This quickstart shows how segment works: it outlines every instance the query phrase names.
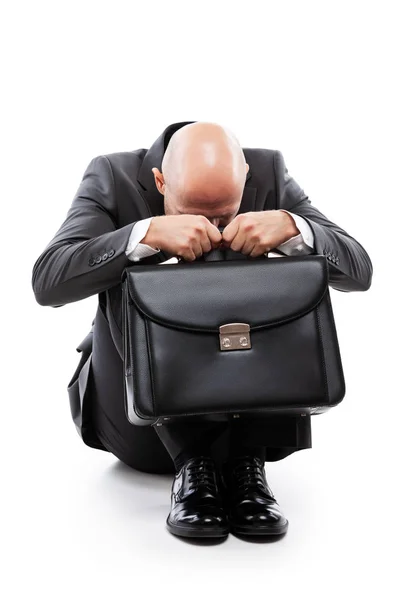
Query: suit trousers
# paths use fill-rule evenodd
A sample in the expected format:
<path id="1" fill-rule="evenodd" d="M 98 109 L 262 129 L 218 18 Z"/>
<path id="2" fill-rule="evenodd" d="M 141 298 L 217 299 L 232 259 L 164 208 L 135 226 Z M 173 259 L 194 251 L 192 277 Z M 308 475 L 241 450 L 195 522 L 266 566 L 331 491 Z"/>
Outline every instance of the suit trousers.
<path id="1" fill-rule="evenodd" d="M 185 449 L 208 448 L 219 465 L 229 456 L 232 446 L 265 446 L 265 461 L 277 461 L 301 449 L 311 448 L 311 430 L 310 415 L 302 416 L 291 415 L 285 416 L 247 416 L 243 412 L 239 418 L 229 415 L 209 415 L 190 417 L 174 418 L 160 426 L 140 426 L 129 423 L 125 410 L 123 361 L 113 341 L 103 305 L 99 304 L 94 323 L 93 336 L 92 366 L 89 378 L 91 405 L 91 417 L 94 430 L 104 447 L 124 463 L 138 470 L 151 473 L 175 473 L 174 459 Z"/>

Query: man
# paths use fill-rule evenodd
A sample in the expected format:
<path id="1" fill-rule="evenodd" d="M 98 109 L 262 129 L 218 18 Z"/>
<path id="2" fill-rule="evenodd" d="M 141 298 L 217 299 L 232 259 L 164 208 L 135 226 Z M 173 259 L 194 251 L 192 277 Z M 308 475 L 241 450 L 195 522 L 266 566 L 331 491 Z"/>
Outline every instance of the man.
<path id="1" fill-rule="evenodd" d="M 285 255 L 317 253 L 326 255 L 329 266 L 329 284 L 340 291 L 365 291 L 371 286 L 372 264 L 364 248 L 344 230 L 327 219 L 311 202 L 288 172 L 282 154 L 274 150 L 241 148 L 234 134 L 215 123 L 191 121 L 175 123 L 166 128 L 149 150 L 143 149 L 94 157 L 89 164 L 64 222 L 33 266 L 32 285 L 38 304 L 57 307 L 98 293 L 99 304 L 94 323 L 91 361 L 87 384 L 82 386 L 82 425 L 79 432 L 88 445 L 110 451 L 128 465 L 147 472 L 175 472 L 167 527 L 173 534 L 191 537 L 220 537 L 231 531 L 242 534 L 276 535 L 287 532 L 288 523 L 266 480 L 264 461 L 280 460 L 295 451 L 311 447 L 311 416 L 259 417 L 255 420 L 244 414 L 234 419 L 228 415 L 176 418 L 157 427 L 142 427 L 131 424 L 125 415 L 123 382 L 121 302 L 121 276 L 124 269 L 138 263 L 157 263 L 178 255 L 188 261 L 196 260 L 213 249 L 224 248 L 251 257 L 266 255 L 273 250 Z"/>

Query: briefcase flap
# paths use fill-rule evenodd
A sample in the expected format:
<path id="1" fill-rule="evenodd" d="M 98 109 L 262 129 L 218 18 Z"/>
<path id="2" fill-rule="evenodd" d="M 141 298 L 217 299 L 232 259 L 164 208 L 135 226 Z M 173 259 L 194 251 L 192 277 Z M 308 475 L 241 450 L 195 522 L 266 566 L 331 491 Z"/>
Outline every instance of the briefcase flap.
<path id="1" fill-rule="evenodd" d="M 127 268 L 125 272 L 130 299 L 141 313 L 148 318 L 165 326 L 193 331 L 218 332 L 222 323 L 248 323 L 253 330 L 280 324 L 302 316 L 315 308 L 323 298 L 328 288 L 328 265 L 324 255 L 308 255 L 303 256 L 256 260 L 236 260 L 217 262 L 185 262 L 177 264 L 136 266 Z"/>

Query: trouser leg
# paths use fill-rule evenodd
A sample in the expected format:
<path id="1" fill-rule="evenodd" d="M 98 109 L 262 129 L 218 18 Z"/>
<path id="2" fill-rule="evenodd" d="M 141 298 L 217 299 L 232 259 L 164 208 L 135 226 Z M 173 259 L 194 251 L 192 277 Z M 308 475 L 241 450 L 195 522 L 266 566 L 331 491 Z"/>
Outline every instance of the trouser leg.
<path id="1" fill-rule="evenodd" d="M 126 464 L 138 470 L 154 473 L 175 473 L 174 463 L 152 426 L 137 426 L 130 423 L 126 417 L 124 401 L 124 386 L 123 363 L 112 339 L 107 321 L 100 307 L 96 315 L 93 337 L 92 372 L 90 382 L 91 389 L 93 425 L 98 437 L 105 448 Z"/>
<path id="2" fill-rule="evenodd" d="M 261 412 L 256 415 L 252 413 L 240 413 L 239 417 L 228 414 L 223 422 L 208 422 L 195 417 L 171 420 L 171 422 L 155 428 L 159 437 L 168 451 L 177 469 L 189 458 L 195 455 L 213 455 L 219 463 L 226 458 L 248 454 L 258 456 L 263 460 L 267 462 L 280 460 L 297 451 L 304 449 L 311 448 L 311 428 L 310 415 L 270 415 Z M 222 442 L 218 448 L 220 437 Z"/>
<path id="3" fill-rule="evenodd" d="M 267 440 L 265 437 L 261 440 L 254 439 L 246 434 L 251 433 L 252 422 L 251 418 L 246 420 L 242 417 L 233 417 L 230 422 L 228 440 L 228 457 L 231 458 L 248 455 L 254 456 L 258 456 L 261 460 L 265 462 L 266 456 L 266 446 Z M 245 422 L 245 428 L 243 426 Z"/>
<path id="4" fill-rule="evenodd" d="M 311 415 L 273 415 L 260 412 L 258 413 L 240 413 L 239 418 L 232 414 L 229 426 L 229 432 L 228 451 L 229 455 L 237 455 L 251 453 L 256 454 L 268 462 L 280 460 L 296 451 L 312 447 L 311 430 Z"/>
<path id="5" fill-rule="evenodd" d="M 174 463 L 177 472 L 187 460 L 195 456 L 213 456 L 213 444 L 225 430 L 228 424 L 227 420 L 205 420 L 198 417 L 189 417 L 187 418 L 176 418 L 167 423 L 158 426 L 154 425 L 157 434 L 167 450 Z"/>

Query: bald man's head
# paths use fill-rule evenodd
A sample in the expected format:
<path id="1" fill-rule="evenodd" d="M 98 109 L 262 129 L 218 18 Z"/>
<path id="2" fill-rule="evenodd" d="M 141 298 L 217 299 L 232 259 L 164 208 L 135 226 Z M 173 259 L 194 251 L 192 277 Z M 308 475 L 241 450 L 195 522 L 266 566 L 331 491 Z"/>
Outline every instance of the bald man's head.
<path id="1" fill-rule="evenodd" d="M 216 225 L 225 225 L 233 219 L 239 209 L 248 168 L 244 154 L 238 141 L 232 132 L 216 123 L 208 122 L 196 122 L 182 127 L 173 134 L 165 152 L 161 167 L 162 173 L 156 167 L 152 169 L 158 190 L 164 195 L 165 214 L 201 214 L 207 217 Z"/>

